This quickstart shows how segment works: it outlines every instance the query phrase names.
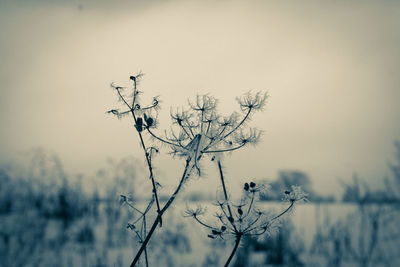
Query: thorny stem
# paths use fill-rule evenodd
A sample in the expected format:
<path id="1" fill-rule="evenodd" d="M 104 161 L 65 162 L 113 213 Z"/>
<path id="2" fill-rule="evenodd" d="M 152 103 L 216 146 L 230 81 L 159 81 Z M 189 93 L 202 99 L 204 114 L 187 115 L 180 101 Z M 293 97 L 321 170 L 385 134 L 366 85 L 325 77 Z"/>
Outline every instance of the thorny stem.
<path id="1" fill-rule="evenodd" d="M 154 232 L 157 225 L 161 220 L 163 214 L 170 206 L 176 197 L 180 190 L 185 180 L 190 173 L 189 173 L 192 169 L 191 167 L 189 171 L 189 167 L 190 161 L 188 160 L 187 159 L 185 168 L 181 179 L 178 186 L 173 194 L 169 199 L 162 209 L 159 211 L 157 216 L 149 232 L 141 246 L 130 266 L 133 267 L 136 265 L 141 255 L 146 248 L 148 243 Z"/>
<path id="2" fill-rule="evenodd" d="M 227 267 L 230 263 L 232 259 L 236 252 L 241 240 L 242 236 L 242 235 L 243 234 L 239 233 L 236 238 L 235 243 L 235 245 L 231 253 L 224 266 L 225 267 Z"/>

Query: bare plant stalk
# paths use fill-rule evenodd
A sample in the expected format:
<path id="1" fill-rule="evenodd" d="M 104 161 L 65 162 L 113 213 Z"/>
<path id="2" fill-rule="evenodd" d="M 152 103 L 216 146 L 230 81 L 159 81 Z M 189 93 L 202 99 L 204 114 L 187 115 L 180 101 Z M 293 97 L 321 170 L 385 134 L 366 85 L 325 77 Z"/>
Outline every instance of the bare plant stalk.
<path id="1" fill-rule="evenodd" d="M 130 266 L 133 267 L 136 265 L 141 255 L 146 248 L 148 243 L 152 236 L 157 226 L 157 225 L 161 220 L 162 216 L 170 206 L 173 202 L 178 194 L 184 182 L 192 168 L 189 168 L 190 160 L 188 160 L 187 159 L 185 168 L 181 179 L 175 191 L 161 210 L 159 211 L 157 216 L 149 232 L 141 246 Z"/>
<path id="2" fill-rule="evenodd" d="M 236 226 L 233 221 L 230 220 L 231 223 L 235 230 L 236 234 L 235 246 L 234 247 L 227 261 L 224 266 L 227 267 L 230 263 L 236 252 L 241 240 L 242 234 L 241 232 L 238 232 Z M 224 179 L 222 168 L 220 160 L 218 160 L 218 167 L 220 175 L 220 178 L 224 193 L 225 201 L 226 201 L 229 214 L 230 218 L 234 218 L 233 217 L 230 205 L 228 199 L 227 191 L 226 188 L 225 184 Z"/>
<path id="3" fill-rule="evenodd" d="M 249 144 L 256 144 L 259 140 L 261 132 L 254 128 L 244 131 L 243 127 L 250 118 L 253 113 L 263 108 L 266 101 L 267 95 L 259 92 L 254 95 L 249 93 L 237 99 L 244 116 L 241 120 L 237 121 L 235 112 L 229 118 L 216 114 L 216 99 L 207 95 L 197 96 L 195 103 L 189 102 L 190 112 L 183 111 L 170 114 L 174 125 L 180 125 L 180 134 L 176 136 L 172 128 L 172 139 L 165 132 L 165 137 L 160 137 L 153 133 L 150 128 L 156 128 L 151 112 L 157 109 L 159 102 L 155 96 L 151 105 L 141 106 L 138 99 L 137 80 L 143 75 L 139 73 L 138 75 L 129 77 L 134 83 L 132 99 L 127 100 L 121 92 L 125 88 L 111 84 L 112 88 L 116 91 L 120 99 L 128 109 L 121 111 L 114 109 L 107 111 L 119 118 L 126 115 L 132 115 L 139 137 L 141 146 L 144 152 L 149 172 L 149 177 L 152 183 L 153 200 L 156 204 L 157 215 L 148 233 L 145 228 L 141 233 L 135 231 L 139 238 L 141 245 L 130 266 L 136 266 L 143 251 L 145 252 L 146 266 L 148 265 L 147 252 L 146 248 L 158 224 L 162 227 L 162 216 L 174 201 L 191 172 L 195 168 L 200 177 L 201 173 L 197 162 L 205 155 L 210 155 L 215 158 L 212 154 L 230 152 L 244 147 Z M 159 151 L 154 147 L 146 146 L 142 132 L 146 129 L 150 136 L 161 142 L 170 146 L 173 155 L 186 158 L 186 164 L 181 178 L 174 192 L 161 209 L 157 189 L 157 183 L 153 174 L 152 159 L 152 150 Z M 209 238 L 222 237 L 223 232 L 229 232 L 235 235 L 236 243 L 227 264 L 231 261 L 243 236 L 250 233 L 242 232 L 243 218 L 248 216 L 252 207 L 251 202 L 247 215 L 243 216 L 242 204 L 238 209 L 236 219 L 229 199 L 225 184 L 221 162 L 218 161 L 219 172 L 224 194 L 225 201 L 219 205 L 223 213 L 219 219 L 223 225 L 217 229 L 204 223 L 194 215 L 196 220 L 213 231 Z M 135 223 L 143 219 L 142 225 L 146 228 L 146 222 L 145 215 L 151 207 L 150 203 L 146 211 L 142 213 L 136 209 L 142 215 L 132 224 L 128 224 L 128 228 L 135 229 Z M 247 189 L 247 193 L 258 193 L 260 189 L 253 181 Z M 224 225 L 223 215 L 230 222 Z M 259 217 L 249 225 L 255 224 Z"/>
<path id="4" fill-rule="evenodd" d="M 220 178 L 224 193 L 224 195 L 228 210 L 230 218 L 233 218 L 233 216 L 230 205 L 228 199 L 227 191 L 226 188 L 225 184 L 224 179 L 222 168 L 220 160 L 218 160 L 218 167 L 220 175 Z M 233 221 L 229 220 L 236 231 L 237 231 L 236 226 Z"/>
<path id="5" fill-rule="evenodd" d="M 146 218 L 144 215 L 143 220 L 143 228 L 144 236 L 147 237 L 146 230 Z M 144 251 L 145 255 L 145 259 L 146 267 L 150 266 L 148 264 L 148 259 L 147 248 L 145 248 Z"/>
<path id="6" fill-rule="evenodd" d="M 235 241 L 235 245 L 231 253 L 224 266 L 225 267 L 229 266 L 229 265 L 235 254 L 240 243 L 242 235 L 239 234 L 236 239 Z"/>
<path id="7" fill-rule="evenodd" d="M 159 214 L 160 210 L 160 207 L 159 200 L 157 192 L 156 184 L 155 184 L 151 161 L 144 142 L 143 137 L 140 131 L 138 129 L 138 134 L 140 138 L 141 145 L 143 149 L 148 167 L 149 171 L 149 175 L 151 180 L 153 189 L 153 193 L 155 197 L 157 207 L 157 211 Z M 129 110 L 132 115 L 134 121 L 136 124 L 137 119 L 135 113 L 135 104 L 137 89 L 137 82 L 135 78 L 134 80 L 134 95 L 132 103 L 132 106 L 127 102 L 121 93 L 119 87 L 115 87 L 116 90 L 118 94 L 121 99 L 129 109 Z M 162 221 L 160 218 L 160 228 L 162 225 Z"/>

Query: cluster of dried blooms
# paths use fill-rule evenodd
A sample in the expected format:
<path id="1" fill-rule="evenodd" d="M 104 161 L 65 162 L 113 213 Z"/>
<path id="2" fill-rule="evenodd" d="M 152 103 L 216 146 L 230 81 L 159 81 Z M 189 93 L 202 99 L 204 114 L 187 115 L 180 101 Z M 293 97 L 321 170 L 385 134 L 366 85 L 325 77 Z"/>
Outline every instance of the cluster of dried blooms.
<path id="1" fill-rule="evenodd" d="M 135 232 L 141 244 L 142 244 L 131 265 L 135 267 L 143 251 L 147 265 L 148 263 L 146 247 L 157 226 L 162 226 L 162 216 L 170 206 L 180 191 L 182 186 L 194 171 L 198 175 L 202 175 L 200 163 L 203 157 L 208 157 L 218 165 L 220 178 L 224 191 L 224 200 L 217 202 L 222 212 L 217 216 L 221 227 L 213 227 L 202 222 L 199 217 L 202 211 L 198 210 L 187 212 L 198 222 L 211 230 L 209 237 L 214 238 L 229 234 L 234 235 L 238 241 L 232 254 L 228 260 L 228 264 L 233 256 L 242 236 L 247 235 L 259 235 L 268 230 L 269 223 L 277 219 L 289 210 L 300 197 L 295 191 L 288 193 L 291 203 L 287 211 L 269 220 L 263 220 L 264 213 L 256 209 L 254 204 L 261 187 L 252 182 L 244 186 L 245 196 L 237 207 L 231 204 L 226 191 L 221 163 L 221 154 L 231 152 L 252 144 L 256 144 L 260 139 L 261 132 L 254 128 L 250 128 L 247 123 L 255 112 L 263 109 L 267 98 L 267 94 L 259 92 L 255 94 L 248 93 L 237 99 L 239 104 L 240 112 L 234 112 L 228 116 L 217 114 L 217 100 L 211 96 L 207 95 L 198 96 L 193 102 L 189 102 L 188 109 L 177 109 L 171 112 L 172 125 L 170 130 L 161 135 L 157 131 L 157 113 L 160 107 L 159 97 L 154 97 L 152 103 L 143 106 L 140 102 L 140 96 L 142 92 L 137 89 L 138 82 L 143 75 L 141 74 L 129 77 L 133 83 L 133 87 L 129 89 L 111 84 L 123 105 L 122 109 L 112 109 L 107 112 L 120 118 L 127 116 L 132 116 L 146 160 L 148 166 L 149 176 L 153 188 L 151 193 L 152 197 L 144 211 L 140 211 L 129 202 L 126 197 L 122 196 L 123 203 L 127 203 L 130 207 L 140 214 L 138 219 L 126 226 Z M 171 154 L 185 160 L 185 166 L 175 190 L 166 203 L 162 206 L 159 200 L 158 193 L 159 189 L 157 179 L 153 174 L 152 156 L 160 150 L 155 146 L 155 142 L 168 146 Z M 155 202 L 157 216 L 150 229 L 146 229 L 146 215 L 150 210 Z M 150 135 L 153 141 L 151 145 L 147 145 L 144 138 L 144 134 Z M 141 223 L 140 227 L 135 224 Z"/>

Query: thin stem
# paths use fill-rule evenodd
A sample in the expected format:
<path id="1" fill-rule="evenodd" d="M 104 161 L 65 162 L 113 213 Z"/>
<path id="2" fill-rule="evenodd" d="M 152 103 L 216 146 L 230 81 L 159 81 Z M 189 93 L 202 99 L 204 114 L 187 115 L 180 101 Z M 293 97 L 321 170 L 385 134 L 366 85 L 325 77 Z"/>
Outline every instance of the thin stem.
<path id="1" fill-rule="evenodd" d="M 141 216 L 139 217 L 132 223 L 133 225 L 137 223 L 142 218 L 146 215 L 149 210 L 154 202 L 154 194 L 146 209 L 143 213 L 139 211 L 141 214 Z M 129 203 L 128 204 L 131 206 Z"/>
<path id="2" fill-rule="evenodd" d="M 238 234 L 236 239 L 235 241 L 235 245 L 229 257 L 224 266 L 225 267 L 227 267 L 230 263 L 232 259 L 236 252 L 241 240 L 242 235 L 240 234 Z"/>
<path id="3" fill-rule="evenodd" d="M 247 230 L 251 228 L 261 217 L 261 214 L 259 214 L 257 218 L 252 222 L 248 225 L 248 227 L 242 232 L 247 232 Z"/>
<path id="4" fill-rule="evenodd" d="M 156 218 L 149 232 L 136 255 L 130 266 L 133 267 L 136 265 L 139 259 L 145 248 L 146 248 L 149 241 L 153 234 L 158 223 L 161 221 L 163 213 L 167 210 L 174 200 L 179 192 L 188 174 L 188 172 L 190 172 L 192 168 L 189 171 L 189 167 L 190 161 L 188 160 L 187 159 L 185 168 L 181 179 L 178 186 L 173 194 L 162 209 L 161 209 Z"/>
<path id="5" fill-rule="evenodd" d="M 293 207 L 294 203 L 294 201 L 291 201 L 291 202 L 290 206 L 281 213 L 276 216 L 269 221 L 271 222 L 277 219 L 282 216 L 286 213 Z"/>
<path id="6" fill-rule="evenodd" d="M 186 164 L 182 177 L 178 186 L 173 194 L 169 199 L 165 205 L 160 212 L 161 212 L 162 215 L 169 207 L 175 199 L 181 188 L 187 176 L 193 168 L 193 166 L 189 171 L 189 167 L 190 161 L 188 160 L 187 159 Z"/>
<path id="7" fill-rule="evenodd" d="M 217 216 L 217 217 L 223 225 L 227 227 L 230 231 L 234 233 L 234 229 L 232 228 L 225 222 L 224 221 L 222 218 L 222 216 Z"/>
<path id="8" fill-rule="evenodd" d="M 197 216 L 193 215 L 195 216 L 193 216 L 196 221 L 205 227 L 211 229 L 215 229 L 215 228 L 204 223 L 199 219 L 198 220 Z"/>
<path id="9" fill-rule="evenodd" d="M 247 213 L 245 217 L 247 217 L 248 216 L 250 212 L 254 201 L 255 194 L 256 193 L 252 192 L 252 196 L 251 200 Z"/>
<path id="10" fill-rule="evenodd" d="M 209 137 L 206 135 L 210 140 L 209 144 L 202 150 L 205 151 L 213 144 L 216 139 L 217 141 L 217 138 L 219 138 L 225 130 L 226 128 L 226 126 L 224 126 L 221 132 L 213 137 Z"/>
<path id="11" fill-rule="evenodd" d="M 204 114 L 204 110 L 201 110 L 201 118 L 200 122 L 201 126 L 200 125 L 201 129 L 200 127 L 200 133 L 203 134 L 203 130 L 204 124 L 203 120 Z"/>
<path id="12" fill-rule="evenodd" d="M 148 152 L 147 154 L 147 149 L 144 142 L 143 137 L 140 131 L 138 129 L 138 136 L 139 134 L 141 144 L 144 152 L 148 167 L 153 188 L 153 193 L 155 197 L 157 207 L 157 211 L 159 214 L 160 210 L 160 206 L 157 191 L 156 185 L 154 180 L 154 176 L 153 172 L 150 158 Z M 136 88 L 136 78 L 134 81 L 134 99 L 132 104 L 134 105 L 135 104 Z M 131 107 L 131 113 L 135 123 L 137 121 L 135 113 L 133 109 Z M 160 228 L 162 225 L 162 221 L 160 218 Z M 125 104 L 129 106 L 129 104 L 124 100 Z M 119 90 L 117 90 L 120 96 L 121 96 Z"/>
<path id="13" fill-rule="evenodd" d="M 136 265 L 140 257 L 144 250 L 147 246 L 147 242 L 148 243 L 156 228 L 161 218 L 161 216 L 162 215 L 158 214 L 149 232 L 141 246 L 133 261 L 130 266 L 133 267 Z"/>
<path id="14" fill-rule="evenodd" d="M 149 128 L 150 127 L 146 127 L 146 129 L 150 134 L 153 137 L 158 140 L 162 142 L 173 146 L 177 146 L 177 147 L 181 148 L 181 146 L 177 144 L 175 144 L 171 142 L 165 140 L 155 135 Z"/>
<path id="15" fill-rule="evenodd" d="M 145 255 L 145 259 L 146 267 L 150 266 L 148 264 L 148 260 L 147 247 L 145 247 L 144 251 Z M 143 229 L 144 235 L 146 238 L 146 218 L 144 215 L 143 220 Z"/>
<path id="16" fill-rule="evenodd" d="M 239 149 L 245 145 L 245 143 L 243 143 L 237 147 L 226 149 L 220 150 L 206 151 L 202 151 L 202 153 L 215 153 L 226 152 L 233 151 Z"/>
<path id="17" fill-rule="evenodd" d="M 144 151 L 146 159 L 150 174 L 150 178 L 152 182 L 153 190 L 157 206 L 157 212 L 160 212 L 160 206 L 156 187 L 150 159 L 141 133 L 142 132 L 138 131 L 142 147 Z M 117 92 L 120 97 L 130 110 L 135 123 L 137 121 L 133 107 L 135 103 L 136 95 L 136 78 L 134 81 L 134 94 L 132 104 L 132 106 L 130 106 L 122 95 L 119 89 L 120 88 L 115 88 Z M 162 220 L 160 220 L 160 228 L 162 224 Z"/>
<path id="18" fill-rule="evenodd" d="M 222 138 L 224 138 L 228 137 L 230 135 L 234 132 L 243 124 L 250 114 L 252 109 L 250 107 L 247 113 L 240 123 L 228 133 Z"/>
<path id="19" fill-rule="evenodd" d="M 143 150 L 144 150 L 144 152 L 148 167 L 153 188 L 153 193 L 155 197 L 157 207 L 157 211 L 159 214 L 160 210 L 160 206 L 157 191 L 156 184 L 155 184 L 153 171 L 150 159 L 148 154 L 147 151 L 142 135 L 140 131 L 138 131 L 138 132 Z M 136 122 L 136 117 L 134 111 L 131 112 L 135 122 Z M 160 228 L 162 225 L 162 221 L 160 218 Z"/>
<path id="20" fill-rule="evenodd" d="M 211 125 L 211 121 L 207 121 L 208 124 L 207 129 L 205 133 L 205 135 L 206 137 L 208 133 Z"/>
<path id="21" fill-rule="evenodd" d="M 178 124 L 182 129 L 184 132 L 189 138 L 189 139 L 193 139 L 193 133 L 192 131 L 192 136 L 190 135 L 182 124 L 183 123 L 178 123 Z"/>
<path id="22" fill-rule="evenodd" d="M 119 96 L 123 101 L 127 107 L 128 107 L 130 111 L 132 111 L 132 107 L 127 103 L 125 99 L 122 95 L 119 88 L 117 88 L 119 87 L 115 88 Z"/>
<path id="23" fill-rule="evenodd" d="M 230 205 L 228 199 L 227 191 L 226 188 L 225 184 L 224 179 L 222 168 L 220 160 L 218 160 L 218 165 L 220 177 L 221 183 L 223 188 L 224 194 L 225 199 L 229 214 L 229 215 L 231 219 L 228 219 L 234 228 L 236 232 L 237 230 L 236 225 L 230 220 L 234 218 L 233 217 Z"/>
<path id="24" fill-rule="evenodd" d="M 192 126 L 191 126 L 189 121 L 187 121 L 188 126 L 187 124 L 187 126 L 189 130 L 192 135 L 193 139 L 195 136 L 192 130 Z M 184 127 L 183 125 L 182 127 Z"/>
<path id="25" fill-rule="evenodd" d="M 295 202 L 296 201 L 291 201 L 291 203 L 288 208 L 287 208 L 282 212 L 271 219 L 267 222 L 263 224 L 261 224 L 250 229 L 247 227 L 245 231 L 248 233 L 260 227 L 264 229 L 263 233 L 265 232 L 269 224 L 273 221 L 279 218 L 289 211 L 293 206 Z M 252 224 L 253 226 L 255 222 L 253 222 Z M 258 235 L 260 234 L 255 234 Z"/>

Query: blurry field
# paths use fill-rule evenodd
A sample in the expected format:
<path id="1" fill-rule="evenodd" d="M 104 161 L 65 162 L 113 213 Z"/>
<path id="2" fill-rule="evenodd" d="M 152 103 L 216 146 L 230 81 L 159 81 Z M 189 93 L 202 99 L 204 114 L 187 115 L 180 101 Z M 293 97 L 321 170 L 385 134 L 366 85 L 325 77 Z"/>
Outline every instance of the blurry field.
<path id="1" fill-rule="evenodd" d="M 90 267 L 98 266 L 129 266 L 140 244 L 134 230 L 127 227 L 138 215 L 125 202 L 121 202 L 120 192 L 134 192 L 128 198 L 136 208 L 143 210 L 148 202 L 135 197 L 142 187 L 135 184 L 135 165 L 132 160 L 112 161 L 92 179 L 68 175 L 64 172 L 58 159 L 39 152 L 32 159 L 32 163 L 26 168 L 11 166 L 0 167 L 0 267 L 27 266 L 67 266 Z M 377 203 L 372 204 L 361 200 L 366 198 L 351 203 L 339 202 L 309 202 L 297 205 L 280 223 L 280 230 L 273 229 L 259 239 L 249 238 L 244 239 L 233 261 L 232 266 L 400 266 L 399 256 L 400 238 L 400 209 L 398 201 Z M 205 207 L 206 211 L 201 220 L 213 225 L 216 220 L 214 216 L 216 208 L 211 201 L 187 201 L 180 196 L 163 217 L 163 227 L 156 231 L 147 248 L 150 266 L 222 266 L 231 251 L 234 241 L 228 237 L 212 239 L 208 237 L 209 232 L 184 213 L 188 208 Z M 288 203 L 266 202 L 259 202 L 258 209 L 276 214 L 286 208 Z M 154 205 L 146 217 L 148 230 L 151 225 L 155 214 Z M 348 187 L 347 195 L 352 196 L 359 189 Z M 143 258 L 139 266 L 145 266 Z"/>
<path id="2" fill-rule="evenodd" d="M 33 209 L 3 213 L 0 218 L 1 224 L 1 237 L 0 242 L 1 260 L 1 266 L 128 266 L 138 247 L 138 241 L 132 231 L 126 228 L 127 223 L 134 219 L 132 212 L 125 206 L 121 207 L 117 200 L 104 202 L 90 203 L 91 208 L 80 217 L 72 221 L 45 217 L 37 210 Z M 221 266 L 221 262 L 226 258 L 233 244 L 233 240 L 218 241 L 207 238 L 207 231 L 188 218 L 183 217 L 186 207 L 192 205 L 197 206 L 201 203 L 186 203 L 185 205 L 177 205 L 166 214 L 162 231 L 158 231 L 148 247 L 150 266 Z M 295 253 L 299 263 L 294 265 L 317 266 L 328 266 L 329 256 L 326 252 L 312 253 L 313 245 L 319 228 L 329 236 L 330 227 L 340 221 L 346 222 L 347 216 L 357 211 L 357 206 L 353 204 L 304 204 L 296 207 L 291 217 L 292 223 L 282 225 L 282 231 L 286 240 L 282 240 L 280 245 L 263 250 L 257 247 L 257 242 L 249 241 L 242 246 L 241 250 L 246 250 L 246 266 L 264 266 L 268 255 L 280 253 L 275 249 L 285 250 L 289 253 Z M 266 210 L 271 209 L 279 210 L 282 205 L 277 203 L 267 202 L 262 205 Z M 270 237 L 260 243 L 276 242 L 277 233 L 272 233 Z M 358 234 L 359 225 L 350 225 L 353 234 Z M 360 266 L 354 262 L 342 260 L 350 266 Z M 215 218 L 207 215 L 204 219 L 212 222 Z M 388 265 L 382 261 L 382 266 L 395 266 L 395 261 Z M 208 209 L 208 214 L 212 214 L 212 207 Z M 207 203 L 200 204 L 204 206 L 211 206 Z M 243 257 L 239 251 L 238 258 Z M 151 222 L 151 216 L 147 220 Z M 368 239 L 368 233 L 364 234 Z M 393 222 L 398 221 L 398 217 Z"/>

